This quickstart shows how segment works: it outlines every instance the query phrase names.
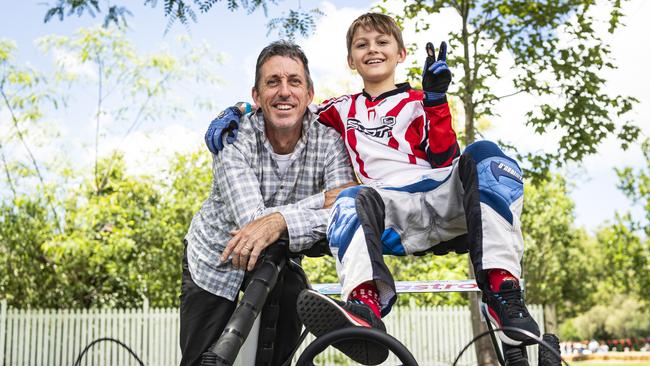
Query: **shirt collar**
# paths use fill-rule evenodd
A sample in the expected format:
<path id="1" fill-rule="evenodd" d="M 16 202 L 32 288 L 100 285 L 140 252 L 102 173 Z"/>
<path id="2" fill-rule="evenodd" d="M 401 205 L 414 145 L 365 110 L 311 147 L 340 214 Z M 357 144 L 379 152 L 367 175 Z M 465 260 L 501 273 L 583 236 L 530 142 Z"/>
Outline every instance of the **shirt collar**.
<path id="1" fill-rule="evenodd" d="M 404 92 L 405 92 L 411 89 L 410 83 L 406 82 L 402 83 L 396 84 L 396 88 L 389 91 L 385 92 L 374 98 L 370 95 L 369 95 L 364 89 L 362 93 L 364 97 L 365 97 L 371 101 L 376 102 L 380 100 L 384 99 L 390 96 Z"/>

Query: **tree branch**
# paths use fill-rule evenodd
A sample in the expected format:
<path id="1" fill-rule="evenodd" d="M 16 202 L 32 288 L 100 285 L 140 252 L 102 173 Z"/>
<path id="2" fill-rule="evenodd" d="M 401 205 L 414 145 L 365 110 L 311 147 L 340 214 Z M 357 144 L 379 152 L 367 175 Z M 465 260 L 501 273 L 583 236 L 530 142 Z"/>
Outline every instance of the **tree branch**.
<path id="1" fill-rule="evenodd" d="M 481 104 L 488 103 L 495 101 L 498 101 L 509 97 L 514 96 L 518 94 L 526 92 L 525 90 L 521 90 L 508 94 L 502 96 L 490 98 L 488 99 L 484 99 L 476 102 L 475 105 L 477 105 L 477 106 Z"/>
<path id="2" fill-rule="evenodd" d="M 172 73 L 171 70 L 158 82 L 151 93 L 148 93 L 147 98 L 142 105 L 139 110 L 133 122 L 124 135 L 118 145 L 118 148 L 121 147 L 125 140 L 132 131 L 136 129 L 140 122 L 140 119 L 147 105 L 152 98 L 155 93 L 161 86 L 164 82 L 168 80 Z M 100 184 L 98 187 L 98 192 L 103 189 L 108 180 L 108 176 L 110 173 L 114 165 L 116 160 L 114 156 L 113 156 L 106 171 L 105 171 Z"/>
<path id="3" fill-rule="evenodd" d="M 17 134 L 22 144 L 26 150 L 31 160 L 36 172 L 38 178 L 44 188 L 45 188 L 45 182 L 39 166 L 34 155 L 33 154 L 26 141 L 23 134 L 18 125 L 18 120 L 3 87 L 0 87 L 0 93 L 8 110 L 10 113 L 13 124 Z M 55 209 L 50 196 L 46 195 L 48 203 L 52 212 L 55 221 L 60 233 L 63 233 L 63 230 L 59 221 L 58 215 Z"/>
<path id="4" fill-rule="evenodd" d="M 0 144 L 0 156 L 2 159 L 2 161 L 6 177 L 11 191 L 14 198 L 15 199 L 17 198 L 17 194 L 13 180 L 10 173 L 3 147 L 1 143 Z"/>

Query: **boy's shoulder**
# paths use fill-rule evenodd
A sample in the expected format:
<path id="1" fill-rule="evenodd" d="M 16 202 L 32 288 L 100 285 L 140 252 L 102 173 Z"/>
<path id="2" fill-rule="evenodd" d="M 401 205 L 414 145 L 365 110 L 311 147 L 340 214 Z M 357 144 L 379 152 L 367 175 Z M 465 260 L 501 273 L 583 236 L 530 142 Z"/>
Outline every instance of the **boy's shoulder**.
<path id="1" fill-rule="evenodd" d="M 341 95 L 341 96 L 329 98 L 320 103 L 319 106 L 322 110 L 322 108 L 326 108 L 333 105 L 347 103 L 358 97 L 358 96 L 362 94 L 362 92 L 357 93 Z"/>

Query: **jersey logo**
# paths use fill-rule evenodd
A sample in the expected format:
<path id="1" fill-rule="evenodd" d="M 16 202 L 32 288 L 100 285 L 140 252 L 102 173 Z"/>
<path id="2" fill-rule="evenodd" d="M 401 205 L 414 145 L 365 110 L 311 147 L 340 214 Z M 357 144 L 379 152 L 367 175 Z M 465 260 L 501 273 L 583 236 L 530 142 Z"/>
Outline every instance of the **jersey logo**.
<path id="1" fill-rule="evenodd" d="M 392 126 L 384 125 L 378 127 L 370 128 L 363 126 L 359 120 L 351 118 L 348 118 L 347 123 L 346 130 L 353 129 L 364 134 L 374 137 L 379 138 L 383 138 L 392 136 Z"/>
<path id="2" fill-rule="evenodd" d="M 394 126 L 396 122 L 396 118 L 393 116 L 382 116 L 380 120 L 381 124 L 388 126 Z"/>
<path id="3" fill-rule="evenodd" d="M 490 166 L 492 173 L 499 182 L 501 175 L 512 179 L 522 184 L 523 176 L 513 168 L 507 165 L 502 162 L 492 161 Z"/>

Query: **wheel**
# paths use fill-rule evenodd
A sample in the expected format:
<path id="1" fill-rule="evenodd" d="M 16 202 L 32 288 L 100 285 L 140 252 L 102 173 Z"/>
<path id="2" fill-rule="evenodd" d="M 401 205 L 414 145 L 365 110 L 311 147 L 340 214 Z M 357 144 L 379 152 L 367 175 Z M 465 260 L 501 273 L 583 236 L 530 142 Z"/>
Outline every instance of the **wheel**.
<path id="1" fill-rule="evenodd" d="M 551 349 L 548 348 L 543 345 L 539 344 L 539 349 L 538 358 L 539 366 L 558 366 L 562 363 L 560 355 L 560 349 L 559 340 L 557 336 L 553 334 L 548 333 L 543 335 L 542 339 Z"/>
<path id="2" fill-rule="evenodd" d="M 503 352 L 504 356 L 505 366 L 529 366 L 528 358 L 526 348 L 525 346 L 510 346 L 504 343 L 503 344 Z"/>
<path id="3" fill-rule="evenodd" d="M 362 339 L 380 344 L 384 346 L 394 353 L 402 363 L 403 366 L 418 366 L 418 363 L 410 352 L 403 344 L 393 337 L 386 333 L 378 330 L 364 327 L 348 327 L 327 333 L 316 339 L 306 348 L 297 361 L 296 366 L 312 366 L 314 358 L 329 346 L 335 343 L 345 340 L 358 339 Z"/>

